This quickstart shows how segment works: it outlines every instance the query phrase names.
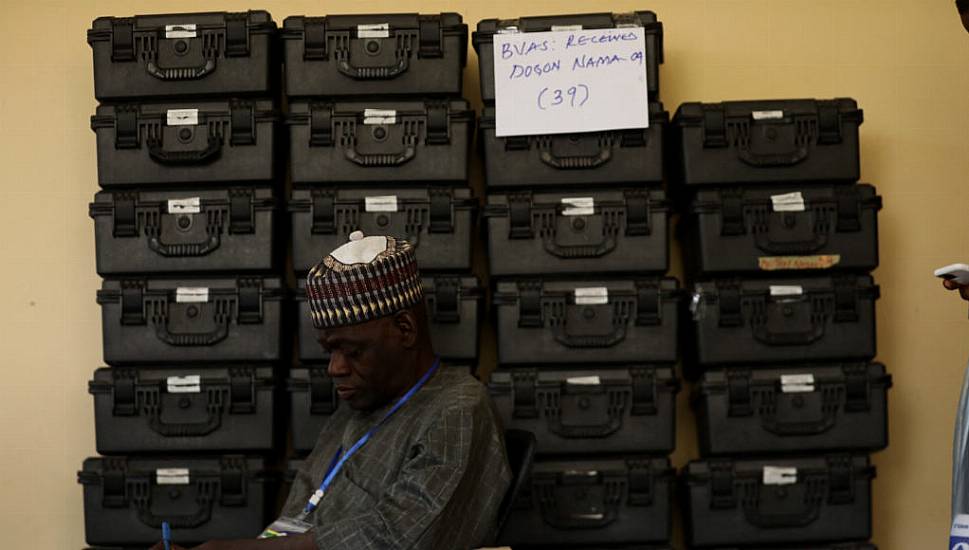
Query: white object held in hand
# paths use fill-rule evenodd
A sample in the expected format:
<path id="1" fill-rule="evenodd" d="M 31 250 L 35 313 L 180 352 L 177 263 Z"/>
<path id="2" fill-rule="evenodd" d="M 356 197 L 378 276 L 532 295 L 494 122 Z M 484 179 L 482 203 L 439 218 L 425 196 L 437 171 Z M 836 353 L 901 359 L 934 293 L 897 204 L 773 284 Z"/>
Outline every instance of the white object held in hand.
<path id="1" fill-rule="evenodd" d="M 933 271 L 935 276 L 946 280 L 950 280 L 960 285 L 969 285 L 969 265 L 965 264 L 951 264 Z"/>

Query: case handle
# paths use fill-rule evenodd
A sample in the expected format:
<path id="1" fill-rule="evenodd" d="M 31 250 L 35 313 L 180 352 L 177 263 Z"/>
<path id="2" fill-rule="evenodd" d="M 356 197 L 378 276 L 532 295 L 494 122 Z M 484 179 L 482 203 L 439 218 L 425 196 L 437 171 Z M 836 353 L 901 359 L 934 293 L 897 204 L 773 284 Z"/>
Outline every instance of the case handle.
<path id="1" fill-rule="evenodd" d="M 809 524 L 818 519 L 822 499 L 801 498 L 803 506 L 800 510 L 787 512 L 766 512 L 773 506 L 762 506 L 763 498 L 758 498 L 755 502 L 743 507 L 745 517 L 749 523 L 760 527 L 767 528 L 801 527 Z M 790 491 L 799 485 L 790 485 L 786 490 Z M 787 496 L 788 499 L 798 498 L 798 494 Z"/>
<path id="2" fill-rule="evenodd" d="M 569 330 L 568 315 L 566 315 L 565 320 L 551 323 L 552 332 L 556 341 L 569 348 L 605 348 L 613 346 L 625 339 L 627 330 L 625 323 L 618 323 L 614 316 L 611 321 L 612 325 L 612 329 L 609 333 L 603 334 L 586 335 L 570 333 Z M 614 307 L 613 303 L 608 305 Z"/>
<path id="3" fill-rule="evenodd" d="M 762 425 L 765 430 L 773 434 L 786 436 L 807 435 L 816 435 L 827 431 L 834 426 L 836 413 L 834 409 L 825 407 L 821 418 L 814 420 L 791 420 L 787 421 L 777 419 L 776 415 L 766 416 L 762 418 Z"/>
<path id="4" fill-rule="evenodd" d="M 162 164 L 195 164 L 207 162 L 212 160 L 220 154 L 222 146 L 221 140 L 214 136 L 209 136 L 205 149 L 194 151 L 169 151 L 165 150 L 160 140 L 154 140 L 148 143 L 149 153 L 152 159 Z"/>
<path id="5" fill-rule="evenodd" d="M 823 336 L 825 331 L 823 326 L 812 321 L 812 326 L 809 330 L 784 332 L 771 330 L 767 324 L 758 325 L 753 328 L 754 336 L 757 340 L 770 345 L 784 346 L 787 345 L 806 345 L 815 342 Z"/>
<path id="6" fill-rule="evenodd" d="M 213 501 L 212 497 L 201 497 L 197 500 L 198 504 L 198 509 L 195 513 L 182 515 L 170 515 L 166 513 L 164 519 L 173 529 L 181 529 L 196 528 L 209 522 L 211 518 Z M 143 506 L 138 508 L 138 515 L 139 521 L 145 525 L 160 530 L 163 519 L 151 512 L 147 503 Z"/>
<path id="7" fill-rule="evenodd" d="M 148 239 L 148 245 L 149 249 L 164 257 L 197 257 L 206 255 L 219 248 L 221 241 L 221 237 L 219 231 L 209 235 L 206 240 L 194 243 L 178 243 L 168 244 L 162 243 L 159 237 L 153 236 Z"/>
<path id="8" fill-rule="evenodd" d="M 600 501 L 594 508 L 598 512 L 590 513 L 590 508 L 578 509 L 574 506 L 575 499 L 569 498 L 558 498 L 555 485 L 549 484 L 539 488 L 544 498 L 540 498 L 540 506 L 544 522 L 557 529 L 591 529 L 602 528 L 614 522 L 618 515 L 617 509 L 620 498 L 609 498 L 611 492 L 608 485 L 602 488 L 602 497 Z M 565 480 L 561 480 L 562 485 L 566 487 L 572 484 Z"/>
<path id="9" fill-rule="evenodd" d="M 542 150 L 540 154 L 540 158 L 545 164 L 558 169 L 587 169 L 599 167 L 609 161 L 612 157 L 611 147 L 607 146 L 602 148 L 598 153 L 590 155 L 563 156 L 555 155 L 549 150 Z"/>
<path id="10" fill-rule="evenodd" d="M 338 57 L 337 67 L 340 73 L 357 80 L 385 80 L 397 77 L 407 71 L 409 67 L 409 56 L 405 50 L 398 49 L 396 52 L 396 61 L 393 65 L 370 67 L 358 67 L 351 65 L 348 52 L 344 50 L 337 53 Z"/>
<path id="11" fill-rule="evenodd" d="M 202 78 L 214 72 L 216 68 L 216 60 L 213 58 L 208 58 L 202 66 L 183 68 L 164 68 L 159 66 L 152 60 L 147 61 L 146 66 L 146 70 L 148 74 L 160 80 L 166 81 L 187 80 L 193 80 Z"/>
<path id="12" fill-rule="evenodd" d="M 603 256 L 613 251 L 617 245 L 617 241 L 614 235 L 610 235 L 604 238 L 599 244 L 583 245 L 562 245 L 557 243 L 555 237 L 558 232 L 548 232 L 543 237 L 544 248 L 550 254 L 559 258 L 595 258 Z"/>
<path id="13" fill-rule="evenodd" d="M 203 333 L 175 333 L 170 330 L 167 323 L 167 319 L 163 322 L 156 325 L 156 337 L 160 340 L 170 345 L 183 347 L 194 346 L 208 346 L 213 345 L 225 339 L 228 335 L 229 323 L 228 316 L 221 316 L 222 318 L 217 328 L 211 331 Z"/>
<path id="14" fill-rule="evenodd" d="M 345 157 L 352 162 L 364 167 L 384 167 L 399 166 L 413 159 L 416 155 L 416 146 L 414 138 L 408 137 L 405 142 L 405 146 L 403 151 L 398 153 L 389 153 L 367 154 L 357 152 L 354 140 L 344 148 Z"/>
<path id="15" fill-rule="evenodd" d="M 755 235 L 755 244 L 761 250 L 768 253 L 778 255 L 785 255 L 806 253 L 813 252 L 825 246 L 828 241 L 828 235 L 815 230 L 812 238 L 801 240 L 794 240 L 790 241 L 776 240 L 771 238 L 772 231 L 769 230 L 764 232 L 757 232 Z"/>
<path id="16" fill-rule="evenodd" d="M 740 159 L 747 164 L 756 167 L 767 167 L 790 166 L 797 164 L 807 158 L 809 152 L 806 144 L 800 145 L 796 145 L 791 151 L 778 153 L 759 153 L 752 150 L 749 144 L 742 144 L 738 146 L 737 154 Z"/>
<path id="17" fill-rule="evenodd" d="M 200 422 L 167 423 L 162 420 L 160 406 L 153 411 L 149 421 L 149 428 L 163 437 L 195 437 L 208 435 L 220 427 L 223 408 L 221 403 L 217 402 L 213 403 L 213 396 L 209 393 L 207 407 L 207 418 Z"/>
<path id="18" fill-rule="evenodd" d="M 610 407 L 608 414 L 608 420 L 598 425 L 569 425 L 564 422 L 560 408 L 555 415 L 547 415 L 546 418 L 549 431 L 561 437 L 573 439 L 578 438 L 598 438 L 608 436 L 618 431 L 622 426 L 621 409 Z M 608 392 L 600 392 L 599 394 L 611 402 L 621 398 L 621 394 L 615 397 Z"/>

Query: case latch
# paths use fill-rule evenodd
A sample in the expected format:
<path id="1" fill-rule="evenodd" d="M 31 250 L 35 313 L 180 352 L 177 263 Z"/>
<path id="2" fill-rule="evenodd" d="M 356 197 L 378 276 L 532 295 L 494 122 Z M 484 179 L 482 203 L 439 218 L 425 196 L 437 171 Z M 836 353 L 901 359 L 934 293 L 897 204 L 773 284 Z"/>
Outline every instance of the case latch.
<path id="1" fill-rule="evenodd" d="M 306 60 L 324 60 L 327 58 L 326 49 L 326 39 L 325 18 L 304 18 L 304 51 L 303 58 Z"/>
<path id="2" fill-rule="evenodd" d="M 225 15 L 225 57 L 234 57 L 249 56 L 248 13 L 234 13 Z"/>
<path id="3" fill-rule="evenodd" d="M 508 195 L 509 223 L 509 239 L 530 239 L 534 238 L 534 233 L 532 227 L 532 198 L 530 194 L 526 193 L 516 193 Z"/>
<path id="4" fill-rule="evenodd" d="M 431 314 L 432 320 L 436 323 L 445 323 L 452 324 L 460 322 L 459 297 L 461 286 L 460 278 L 440 277 L 434 278 L 434 293 L 430 296 L 431 300 Z"/>
<path id="5" fill-rule="evenodd" d="M 855 364 L 853 365 L 846 365 L 842 368 L 844 376 L 845 392 L 846 400 L 844 409 L 848 412 L 861 412 L 870 410 L 870 394 L 871 388 L 867 364 Z"/>
<path id="6" fill-rule="evenodd" d="M 442 31 L 439 16 L 425 17 L 419 17 L 419 58 L 438 58 L 443 57 L 442 42 Z"/>
<path id="7" fill-rule="evenodd" d="M 734 486 L 733 464 L 729 461 L 711 460 L 708 464 L 710 479 L 710 506 L 714 509 L 724 509 L 735 508 L 737 504 Z"/>
<path id="8" fill-rule="evenodd" d="M 536 404 L 536 374 L 532 371 L 514 371 L 511 375 L 512 388 L 514 397 L 513 408 L 513 418 L 538 418 L 538 410 Z"/>
<path id="9" fill-rule="evenodd" d="M 661 303 L 662 295 L 658 281 L 636 281 L 637 302 L 636 325 L 641 326 L 656 326 L 661 324 Z"/>
<path id="10" fill-rule="evenodd" d="M 336 229 L 335 222 L 335 193 L 333 190 L 321 189 L 316 189 L 312 191 L 312 225 L 311 232 L 314 234 L 330 234 L 335 233 Z"/>
<path id="11" fill-rule="evenodd" d="M 749 416 L 753 414 L 752 397 L 750 387 L 750 373 L 746 371 L 740 371 L 732 370 L 727 372 L 726 376 L 727 382 L 728 416 L 732 417 Z"/>
<path id="12" fill-rule="evenodd" d="M 717 294 L 718 298 L 719 320 L 719 326 L 724 327 L 734 327 L 741 326 L 743 322 L 742 305 L 742 298 L 739 285 L 735 283 L 722 281 L 716 283 Z"/>
<path id="13" fill-rule="evenodd" d="M 142 281 L 126 280 L 121 282 L 122 325 L 143 325 L 146 323 L 144 305 L 144 284 Z"/>
<path id="14" fill-rule="evenodd" d="M 127 464 L 125 460 L 120 458 L 104 458 L 102 462 L 101 482 L 102 486 L 102 506 L 106 508 L 123 508 L 127 507 L 126 477 Z"/>
<path id="15" fill-rule="evenodd" d="M 626 236 L 646 236 L 651 234 L 649 211 L 649 199 L 646 193 L 639 191 L 627 191 L 625 194 L 626 212 Z"/>
<path id="16" fill-rule="evenodd" d="M 447 104 L 438 102 L 426 104 L 426 134 L 425 143 L 429 145 L 441 145 L 450 143 L 449 132 L 449 109 Z"/>
<path id="17" fill-rule="evenodd" d="M 703 131 L 704 141 L 703 146 L 706 148 L 718 148 L 727 147 L 725 115 L 722 106 L 703 106 Z"/>
<path id="18" fill-rule="evenodd" d="M 114 238 L 125 237 L 134 237 L 138 235 L 138 230 L 136 220 L 136 194 L 130 193 L 115 193 L 112 198 L 114 203 L 113 230 L 112 234 Z"/>
<path id="19" fill-rule="evenodd" d="M 651 506 L 653 502 L 653 474 L 651 465 L 649 461 L 643 461 L 637 460 L 627 462 L 628 471 L 628 494 L 627 501 L 630 506 Z"/>
<path id="20" fill-rule="evenodd" d="M 632 390 L 632 401 L 631 414 L 636 416 L 651 415 L 657 414 L 656 398 L 657 394 L 657 385 L 655 371 L 651 369 L 635 368 L 630 370 Z"/>
<path id="21" fill-rule="evenodd" d="M 721 235 L 728 236 L 742 235 L 746 233 L 746 226 L 744 216 L 743 192 L 738 190 L 725 190 L 720 193 L 721 197 Z"/>
<path id="22" fill-rule="evenodd" d="M 135 105 L 119 105 L 115 107 L 115 149 L 134 149 L 140 147 L 140 141 L 138 127 L 138 107 Z"/>
<path id="23" fill-rule="evenodd" d="M 112 369 L 113 387 L 113 416 L 135 416 L 137 413 L 136 390 L 137 384 L 137 375 L 135 371 L 131 369 L 126 369 L 116 368 Z"/>
<path id="24" fill-rule="evenodd" d="M 837 102 L 818 102 L 817 106 L 818 110 L 818 143 L 824 145 L 841 143 L 842 139 L 840 110 L 838 106 Z"/>
<path id="25" fill-rule="evenodd" d="M 850 456 L 839 455 L 827 457 L 828 467 L 828 502 L 831 504 L 844 504 L 854 502 L 853 488 L 854 490 L 852 460 Z"/>
<path id="26" fill-rule="evenodd" d="M 133 20 L 129 18 L 112 19 L 112 51 L 111 60 L 114 62 L 120 62 L 133 61 L 136 59 L 133 27 L 134 29 Z"/>
<path id="27" fill-rule="evenodd" d="M 858 280 L 854 277 L 838 277 L 834 278 L 835 311 L 834 318 L 834 322 L 857 322 L 859 317 L 857 311 L 857 300 L 858 296 L 856 284 Z"/>
<path id="28" fill-rule="evenodd" d="M 452 195 L 450 190 L 439 188 L 429 188 L 430 216 L 429 233 L 452 233 L 454 230 L 453 218 Z"/>
<path id="29" fill-rule="evenodd" d="M 542 296 L 542 283 L 539 281 L 524 281 L 518 283 L 519 299 L 519 317 L 518 326 L 522 328 L 539 328 L 543 326 L 542 308 L 541 304 Z"/>
<path id="30" fill-rule="evenodd" d="M 238 324 L 254 324 L 262 322 L 262 302 L 261 297 L 262 285 L 260 279 L 239 279 L 237 288 L 238 294 L 238 302 L 237 307 L 238 311 L 237 320 Z"/>
<path id="31" fill-rule="evenodd" d="M 237 145 L 250 145 L 255 144 L 254 113 L 254 108 L 252 104 L 233 101 L 230 105 L 230 144 L 234 146 Z"/>
<path id="32" fill-rule="evenodd" d="M 230 369 L 230 413 L 254 413 L 256 408 L 255 386 L 254 373 L 249 369 Z"/>
<path id="33" fill-rule="evenodd" d="M 335 389 L 332 380 L 326 373 L 326 368 L 315 368 L 309 370 L 310 394 L 310 413 L 314 415 L 330 415 L 336 410 Z"/>
<path id="34" fill-rule="evenodd" d="M 229 191 L 230 207 L 230 217 L 229 234 L 250 234 L 254 232 L 254 216 L 252 200 L 252 191 L 244 189 L 240 190 L 234 189 Z"/>
<path id="35" fill-rule="evenodd" d="M 313 104 L 310 107 L 310 146 L 333 146 L 333 105 Z"/>
<path id="36" fill-rule="evenodd" d="M 247 501 L 245 478 L 245 466 L 242 458 L 228 457 L 220 459 L 220 503 L 224 506 L 244 506 Z"/>
<path id="37" fill-rule="evenodd" d="M 836 231 L 841 232 L 856 232 L 861 230 L 860 218 L 861 200 L 860 195 L 856 187 L 836 190 L 837 206 L 837 220 Z"/>

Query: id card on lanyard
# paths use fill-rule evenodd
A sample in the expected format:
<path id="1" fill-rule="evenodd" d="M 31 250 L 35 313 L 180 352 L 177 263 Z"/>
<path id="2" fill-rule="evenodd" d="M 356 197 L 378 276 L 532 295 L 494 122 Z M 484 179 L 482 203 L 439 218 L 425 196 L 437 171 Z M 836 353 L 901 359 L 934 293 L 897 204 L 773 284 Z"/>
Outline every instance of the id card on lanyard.
<path id="1" fill-rule="evenodd" d="M 289 536 L 306 533 L 314 526 L 308 520 L 317 507 L 320 501 L 348 459 L 364 446 L 386 421 L 402 407 L 427 381 L 438 369 L 440 361 L 436 358 L 431 368 L 388 410 L 386 414 L 344 453 L 342 446 L 338 448 L 331 460 L 328 469 L 320 486 L 311 496 L 303 510 L 296 518 L 282 516 L 275 521 L 260 534 L 259 539 Z"/>

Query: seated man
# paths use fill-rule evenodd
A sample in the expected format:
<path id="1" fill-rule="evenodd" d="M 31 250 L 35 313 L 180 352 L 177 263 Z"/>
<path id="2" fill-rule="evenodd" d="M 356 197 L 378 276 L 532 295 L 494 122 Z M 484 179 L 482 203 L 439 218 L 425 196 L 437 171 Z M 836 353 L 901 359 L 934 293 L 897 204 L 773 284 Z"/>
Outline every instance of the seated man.
<path id="1" fill-rule="evenodd" d="M 467 549 L 485 545 L 493 539 L 498 510 L 511 478 L 501 433 L 489 398 L 483 386 L 467 374 L 441 366 L 432 349 L 426 312 L 413 246 L 390 237 L 365 237 L 357 231 L 348 243 L 335 250 L 307 274 L 307 294 L 321 345 L 331 354 L 328 372 L 343 403 L 322 428 L 316 445 L 295 480 L 281 516 L 256 540 L 210 541 L 197 549 L 267 550 L 366 549 Z"/>

